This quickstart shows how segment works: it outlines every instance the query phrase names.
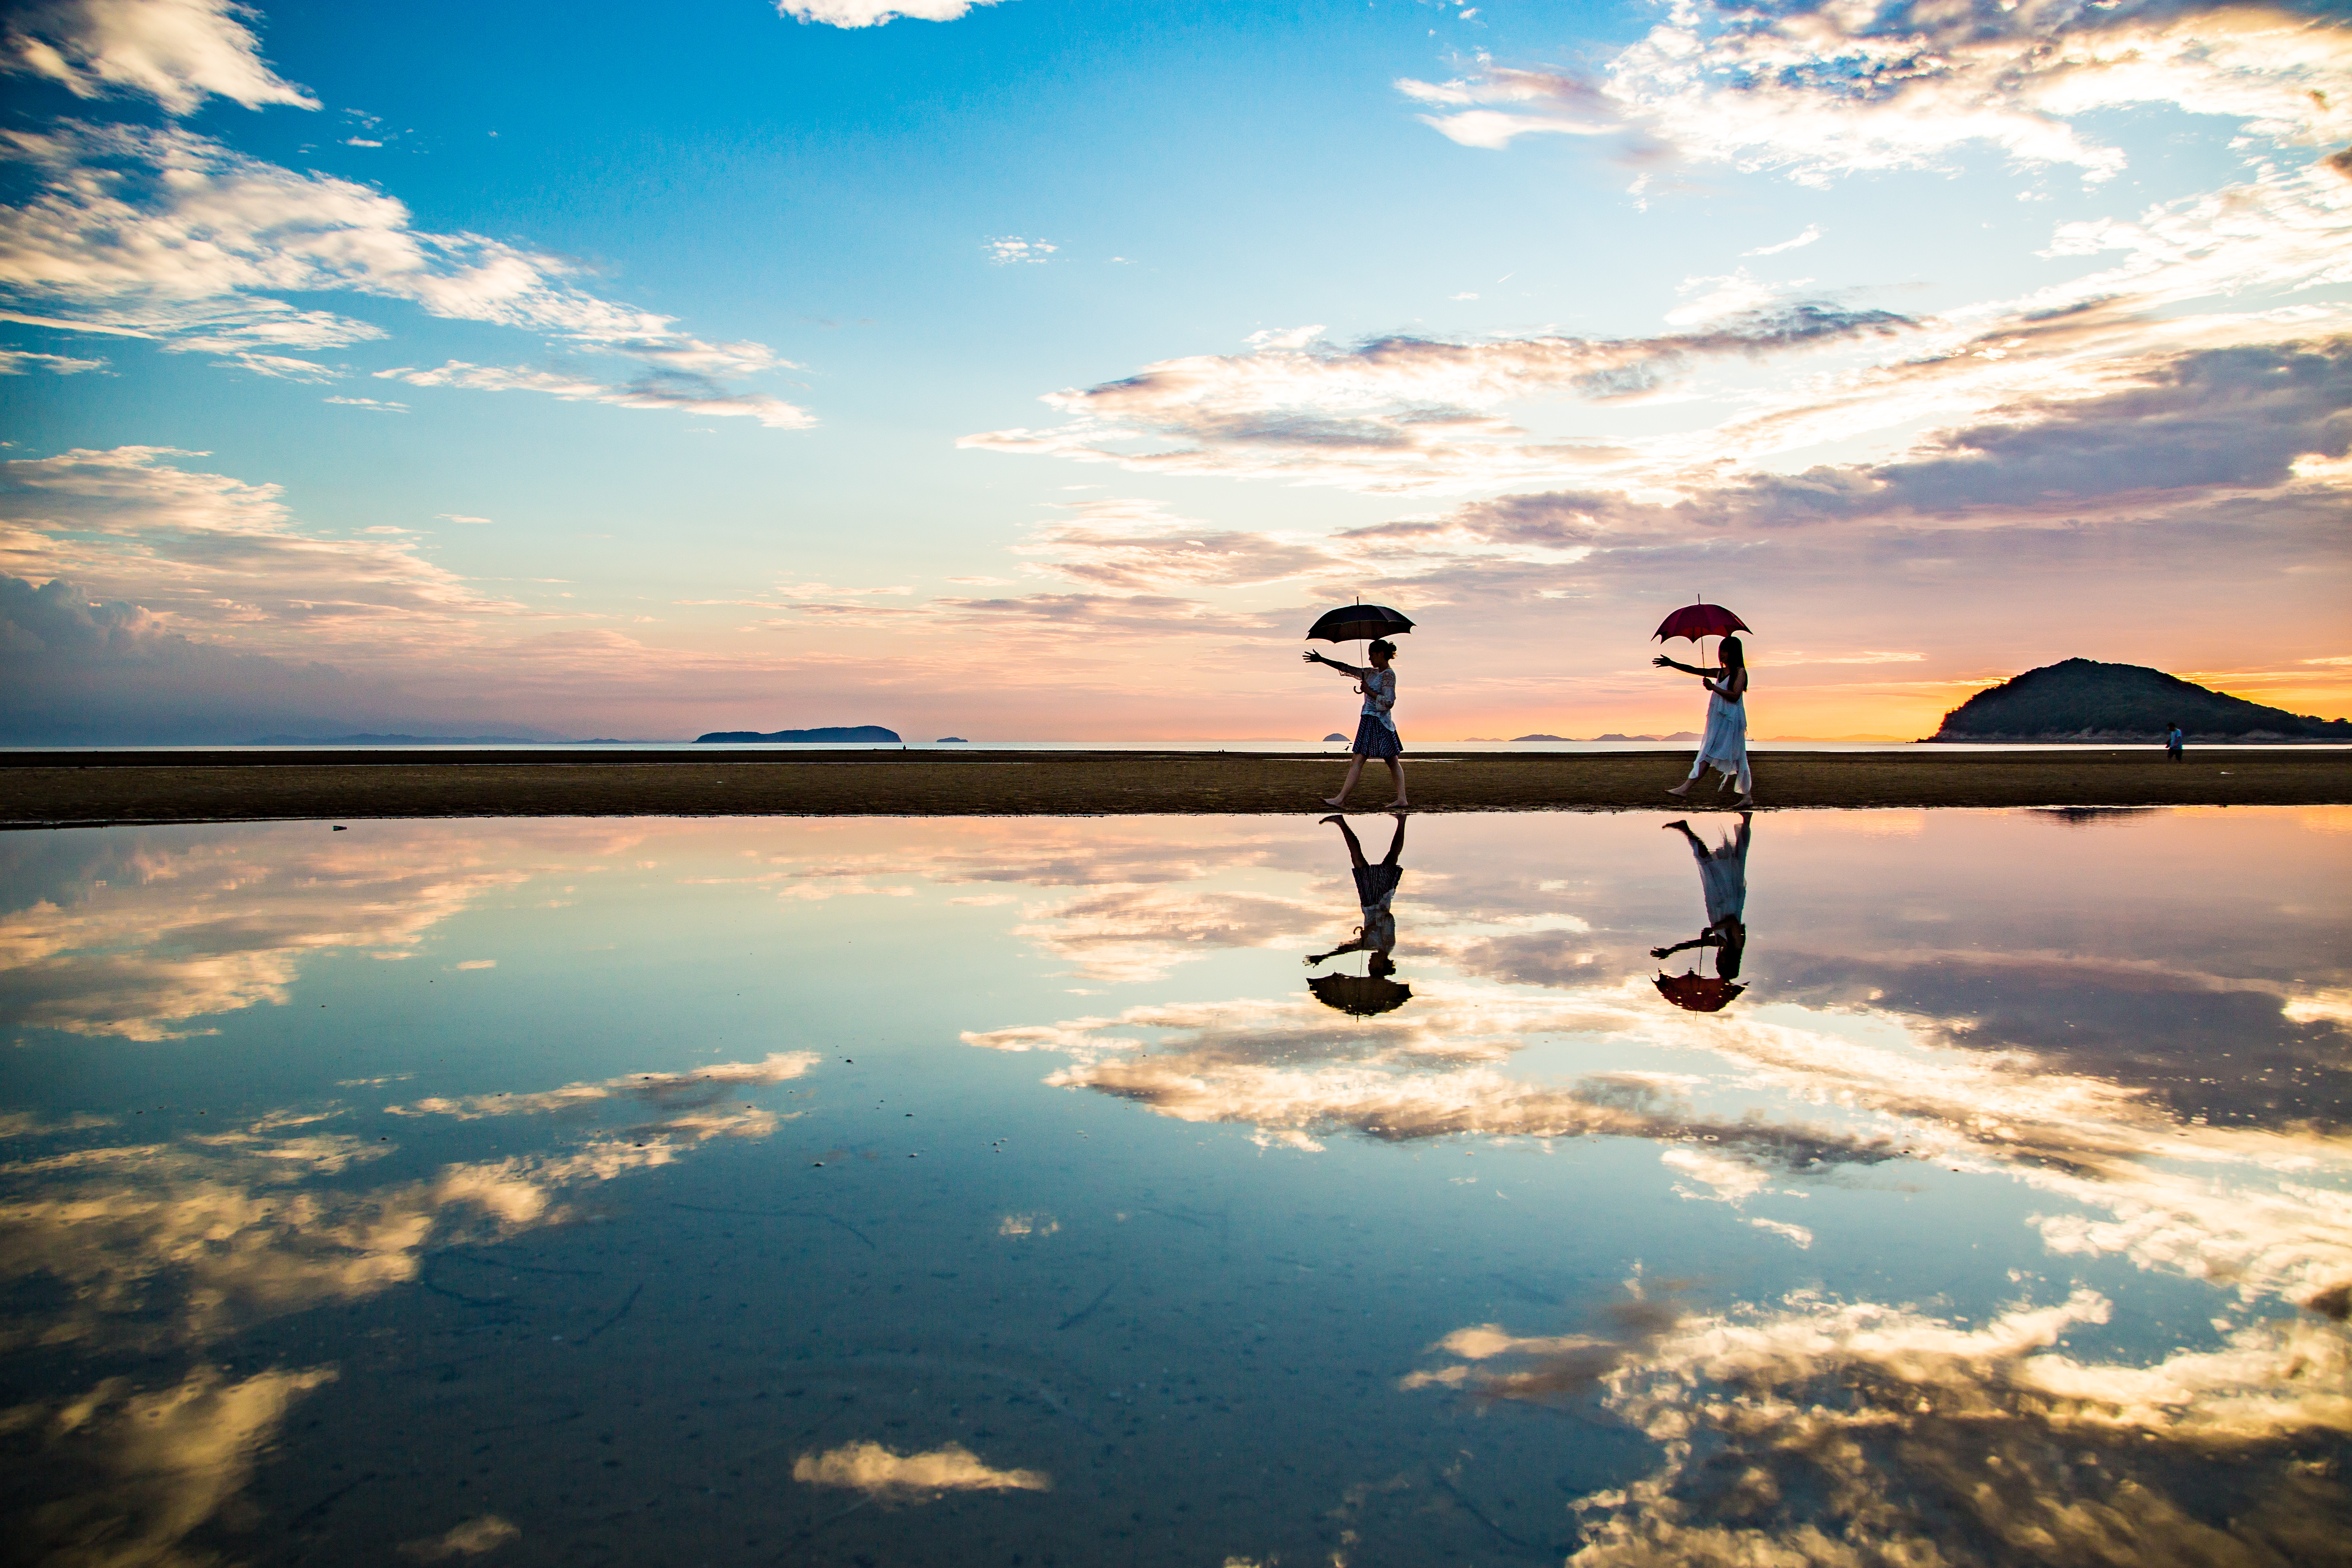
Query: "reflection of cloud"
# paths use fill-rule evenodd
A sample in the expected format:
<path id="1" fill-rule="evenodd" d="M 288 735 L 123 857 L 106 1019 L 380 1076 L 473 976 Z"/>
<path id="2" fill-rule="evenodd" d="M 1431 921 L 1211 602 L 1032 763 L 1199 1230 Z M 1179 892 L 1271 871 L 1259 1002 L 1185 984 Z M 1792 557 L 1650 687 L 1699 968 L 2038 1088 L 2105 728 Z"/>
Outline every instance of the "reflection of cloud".
<path id="1" fill-rule="evenodd" d="M 261 848 L 247 835 L 195 839 L 163 835 L 89 845 L 93 857 L 51 900 L 0 916 L 0 1010 L 13 1025 L 142 1040 L 173 1038 L 186 1021 L 265 1004 L 283 1005 L 306 956 L 332 948 L 357 948 L 392 956 L 415 952 L 435 927 L 490 889 L 523 880 L 527 871 L 491 864 L 480 846 L 426 827 L 386 836 L 275 836 Z"/>
<path id="2" fill-rule="evenodd" d="M 2312 1475 L 2308 1458 L 2352 1431 L 2352 1342 L 2342 1326 L 2305 1318 L 2231 1331 L 2213 1351 L 2179 1350 L 2149 1367 L 2077 1360 L 2062 1348 L 2070 1331 L 2108 1320 L 2108 1302 L 2081 1289 L 2058 1306 L 2016 1306 L 1973 1330 L 1895 1307 L 1794 1296 L 1780 1306 L 1693 1318 L 1636 1299 L 1612 1334 L 1514 1337 L 1494 1324 L 1457 1331 L 1439 1343 L 1456 1363 L 1408 1376 L 1406 1387 L 1458 1387 L 1486 1398 L 1549 1401 L 1589 1395 L 1661 1445 L 1662 1467 L 1622 1490 L 1594 1493 L 1577 1502 L 1588 1544 L 1575 1560 L 1583 1568 L 1670 1563 L 2029 1561 L 2059 1564 L 2291 1561 L 2339 1534 L 2338 1496 Z"/>
<path id="3" fill-rule="evenodd" d="M 198 1366 L 172 1386 L 132 1394 L 129 1378 L 109 1378 L 89 1392 L 50 1408 L 21 1405 L 5 1414 L 9 1426 L 37 1424 L 46 1428 L 42 1449 L 19 1477 L 48 1479 L 47 1500 L 29 1513 L 29 1534 L 47 1550 L 41 1560 L 99 1568 L 195 1568 L 217 1560 L 208 1553 L 183 1552 L 179 1544 L 247 1484 L 259 1452 L 273 1441 L 290 1406 L 304 1394 L 337 1376 L 331 1368 L 272 1369 L 236 1382 L 222 1367 Z M 105 1483 L 83 1491 L 64 1489 L 86 1484 L 93 1472 L 106 1477 Z"/>
<path id="4" fill-rule="evenodd" d="M 2352 1279 L 2352 1214 L 2312 1172 L 2352 1172 L 2352 1152 L 2295 1128 L 2269 1132 L 2179 1123 L 2129 1088 L 2056 1070 L 2031 1054 L 1944 1047 L 1900 1016 L 1879 1015 L 1864 1038 L 1841 1016 L 1776 1008 L 1774 1020 L 1670 1016 L 1642 1002 L 1638 980 L 1542 999 L 1420 984 L 1412 1013 L 1339 1024 L 1299 1000 L 1131 1007 L 1118 1016 L 965 1034 L 966 1042 L 991 1049 L 1061 1051 L 1075 1058 L 1045 1081 L 1127 1099 L 1180 1121 L 1235 1122 L 1303 1138 L 1349 1129 L 1391 1142 L 1444 1136 L 1644 1137 L 1666 1143 L 1669 1167 L 1736 1204 L 1762 1190 L 1770 1171 L 1828 1175 L 1843 1165 L 1909 1158 L 2010 1177 L 2067 1205 L 2032 1221 L 2054 1252 L 2122 1257 L 2145 1268 L 2205 1279 L 2249 1299 L 2307 1300 Z M 1661 1048 L 1717 1054 L 1742 1089 L 1773 1090 L 1823 1115 L 1819 1123 L 1751 1113 L 1736 1119 L 1696 1110 L 1674 1082 L 1653 1075 L 1599 1075 L 1566 1087 L 1526 1081 L 1500 1069 L 1538 1036 L 1632 1037 Z M 1802 1246 L 1801 1226 L 1761 1226 Z"/>
<path id="5" fill-rule="evenodd" d="M 857 1489 L 874 1496 L 900 1500 L 927 1500 L 950 1490 L 1051 1490 L 1051 1477 L 1037 1470 L 992 1468 L 961 1445 L 952 1443 L 933 1450 L 900 1456 L 872 1442 L 856 1442 L 818 1454 L 803 1454 L 794 1463 L 793 1479 L 808 1484 Z"/>
<path id="6" fill-rule="evenodd" d="M 330 1301 L 360 1300 L 417 1278 L 428 1248 L 459 1240 L 489 1241 L 563 1219 L 568 1191 L 674 1163 L 687 1150 L 718 1137 L 765 1138 L 783 1118 L 754 1106 L 722 1110 L 716 1101 L 744 1086 L 782 1082 L 814 1063 L 809 1053 L 780 1053 L 761 1063 L 721 1064 L 689 1074 L 637 1075 L 542 1094 L 421 1102 L 407 1114 L 498 1115 L 509 1109 L 542 1113 L 615 1100 L 648 1113 L 641 1123 L 593 1132 L 576 1150 L 450 1165 L 422 1180 L 357 1192 L 314 1185 L 315 1179 L 387 1152 L 384 1145 L 307 1131 L 314 1117 L 268 1117 L 242 1129 L 167 1143 L 86 1150 L 10 1166 L 0 1175 L 41 1177 L 38 1186 L 0 1201 L 0 1254 L 15 1276 L 47 1276 L 69 1301 L 0 1319 L 0 1345 L 209 1343 L 252 1322 Z"/>
<path id="7" fill-rule="evenodd" d="M 441 1536 L 404 1543 L 399 1550 L 404 1554 L 424 1562 L 440 1562 L 455 1557 L 470 1557 L 484 1554 L 520 1538 L 521 1531 L 510 1521 L 498 1515 L 485 1515 L 460 1523 Z"/>
<path id="8" fill-rule="evenodd" d="M 1328 920 L 1328 913 L 1297 900 L 1240 892 L 1170 893 L 1138 888 L 1105 889 L 1034 909 L 1012 934 L 1030 939 L 1045 954 L 1075 965 L 1075 973 L 1090 979 L 1124 983 L 1160 979 L 1176 966 L 1221 949 L 1285 945 L 1297 942 Z"/>
<path id="9" fill-rule="evenodd" d="M 720 1099 L 744 1086 L 767 1086 L 802 1076 L 818 1062 L 815 1052 L 773 1052 L 762 1061 L 717 1064 L 681 1074 L 630 1074 L 597 1082 L 581 1082 L 541 1092 L 486 1094 L 455 1099 L 434 1097 L 384 1108 L 389 1114 L 408 1117 L 440 1116 L 464 1121 L 518 1114 L 544 1114 L 585 1110 L 619 1099 L 632 1099 L 657 1112 L 659 1128 L 690 1132 L 703 1139 L 719 1135 L 764 1136 L 778 1121 L 773 1113 L 745 1107 L 750 1115 L 715 1118 L 703 1114 Z"/>

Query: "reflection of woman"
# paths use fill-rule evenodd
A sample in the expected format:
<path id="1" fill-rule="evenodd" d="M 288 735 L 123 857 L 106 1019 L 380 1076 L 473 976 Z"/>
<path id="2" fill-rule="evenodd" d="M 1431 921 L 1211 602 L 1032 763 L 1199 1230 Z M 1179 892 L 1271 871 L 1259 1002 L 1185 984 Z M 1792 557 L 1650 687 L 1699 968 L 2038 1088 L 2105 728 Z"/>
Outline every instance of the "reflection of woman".
<path id="1" fill-rule="evenodd" d="M 1666 793 L 1685 796 L 1708 765 L 1726 775 L 1725 784 L 1735 776 L 1741 791 L 1738 805 L 1743 807 L 1753 805 L 1752 780 L 1747 750 L 1748 716 L 1744 698 L 1750 683 L 1742 644 L 1737 637 L 1726 637 L 1721 643 L 1722 666 L 1704 668 L 1683 664 L 1659 654 L 1653 663 L 1700 677 L 1710 692 L 1706 731 L 1688 779 Z"/>
<path id="2" fill-rule="evenodd" d="M 1665 829 L 1680 831 L 1696 858 L 1708 925 L 1698 937 L 1672 946 L 1651 949 L 1652 957 L 1663 960 L 1683 951 L 1716 949 L 1717 975 L 1711 979 L 1696 972 L 1679 976 L 1659 975 L 1655 983 L 1662 993 L 1677 1005 L 1692 1011 L 1718 1011 L 1746 989 L 1733 983 L 1740 973 L 1748 932 L 1744 921 L 1747 858 L 1751 841 L 1751 813 L 1742 812 L 1736 836 L 1712 850 L 1683 820 L 1664 824 Z"/>
<path id="3" fill-rule="evenodd" d="M 1324 953 L 1306 955 L 1308 967 L 1348 952 L 1370 952 L 1367 977 L 1338 974 L 1316 977 L 1308 987 L 1325 1004 L 1359 1016 L 1390 1011 L 1412 997 L 1409 987 L 1387 978 L 1395 972 L 1391 954 L 1398 938 L 1391 905 L 1402 874 L 1399 860 L 1405 837 L 1406 817 L 1396 812 L 1394 834 L 1385 858 L 1378 863 L 1368 862 L 1360 840 L 1343 816 L 1334 816 L 1322 819 L 1339 827 L 1349 849 L 1362 919 L 1355 939 Z"/>
<path id="4" fill-rule="evenodd" d="M 1385 760 L 1395 784 L 1395 797 L 1389 809 L 1404 808 L 1408 804 L 1401 740 L 1391 713 L 1397 698 L 1397 676 L 1389 667 L 1397 651 L 1394 644 L 1381 638 L 1369 644 L 1370 668 L 1348 665 L 1310 650 L 1302 655 L 1306 662 L 1321 664 L 1358 679 L 1364 700 L 1359 727 L 1351 745 L 1351 764 L 1338 795 L 1325 799 L 1328 805 L 1341 807 L 1360 776 L 1366 758 Z"/>

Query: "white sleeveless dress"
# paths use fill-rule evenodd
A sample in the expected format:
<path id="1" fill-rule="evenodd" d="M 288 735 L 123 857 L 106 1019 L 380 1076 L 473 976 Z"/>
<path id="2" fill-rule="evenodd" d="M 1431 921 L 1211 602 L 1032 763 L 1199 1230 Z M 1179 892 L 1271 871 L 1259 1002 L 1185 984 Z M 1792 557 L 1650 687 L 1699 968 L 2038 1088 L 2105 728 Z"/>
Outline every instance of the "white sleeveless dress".
<path id="1" fill-rule="evenodd" d="M 1706 726 L 1700 748 L 1699 762 L 1720 773 L 1736 774 L 1747 767 L 1747 711 L 1744 700 L 1727 701 L 1715 680 L 1706 682 L 1710 693 Z"/>

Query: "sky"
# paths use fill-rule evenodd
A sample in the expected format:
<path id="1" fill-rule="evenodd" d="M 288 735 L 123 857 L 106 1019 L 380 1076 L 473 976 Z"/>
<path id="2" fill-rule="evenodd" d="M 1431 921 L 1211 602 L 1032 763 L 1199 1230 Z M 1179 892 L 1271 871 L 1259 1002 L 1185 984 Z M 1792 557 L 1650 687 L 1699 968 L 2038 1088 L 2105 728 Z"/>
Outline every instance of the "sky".
<path id="1" fill-rule="evenodd" d="M 1316 0 L 1186 7 L 1079 0 L 705 0 L 673 7 L 37 0 L 0 8 L 0 742 L 198 742 L 358 731 L 687 739 L 705 731 L 878 723 L 925 741 L 1314 739 L 1353 724 L 1346 684 L 1297 660 L 1315 615 L 1359 597 L 1406 612 L 1398 726 L 1414 742 L 1696 729 L 1704 694 L 1649 665 L 1660 618 L 1700 595 L 1748 622 L 1757 736 L 1916 738 L 1983 685 L 2071 656 L 2151 665 L 2300 713 L 2352 714 L 2352 15 L 2331 0 L 1777 0 L 1610 5 Z"/>

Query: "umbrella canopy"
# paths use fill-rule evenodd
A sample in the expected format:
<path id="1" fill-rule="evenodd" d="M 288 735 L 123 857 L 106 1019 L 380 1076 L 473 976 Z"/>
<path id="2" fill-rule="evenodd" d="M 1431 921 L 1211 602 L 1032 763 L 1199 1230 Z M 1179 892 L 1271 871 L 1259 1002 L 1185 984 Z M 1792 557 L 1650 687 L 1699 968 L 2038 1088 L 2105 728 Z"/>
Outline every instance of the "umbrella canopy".
<path id="1" fill-rule="evenodd" d="M 1654 980 L 1661 994 L 1676 1005 L 1690 1011 L 1709 1013 L 1719 1011 L 1742 994 L 1746 986 L 1725 980 L 1691 973 L 1681 975 L 1659 975 Z"/>
<path id="2" fill-rule="evenodd" d="M 1328 974 L 1310 979 L 1307 985 L 1317 999 L 1328 1006 L 1358 1016 L 1371 1016 L 1396 1009 L 1412 997 L 1410 986 L 1383 977 Z"/>
<path id="3" fill-rule="evenodd" d="M 1388 637 L 1412 631 L 1414 622 L 1394 609 L 1372 605 L 1354 605 L 1329 611 L 1318 618 L 1307 635 L 1307 639 L 1340 642 Z"/>
<path id="4" fill-rule="evenodd" d="M 1696 641 L 1704 637 L 1727 636 L 1734 632 L 1752 630 L 1735 614 L 1723 606 L 1701 603 L 1680 607 L 1666 617 L 1654 635 L 1656 639 L 1686 638 Z"/>

